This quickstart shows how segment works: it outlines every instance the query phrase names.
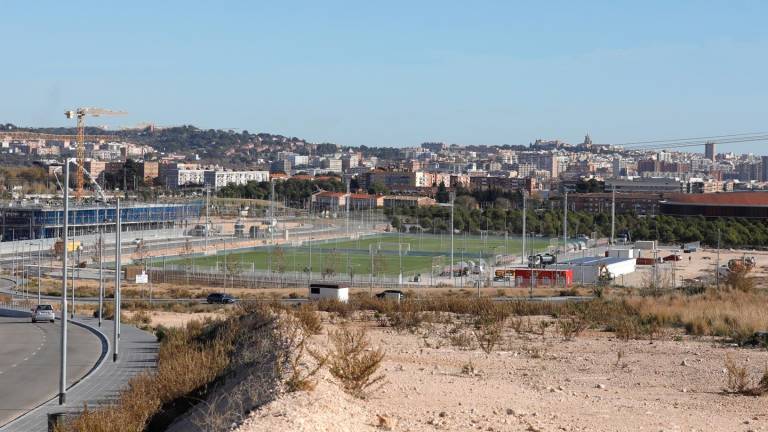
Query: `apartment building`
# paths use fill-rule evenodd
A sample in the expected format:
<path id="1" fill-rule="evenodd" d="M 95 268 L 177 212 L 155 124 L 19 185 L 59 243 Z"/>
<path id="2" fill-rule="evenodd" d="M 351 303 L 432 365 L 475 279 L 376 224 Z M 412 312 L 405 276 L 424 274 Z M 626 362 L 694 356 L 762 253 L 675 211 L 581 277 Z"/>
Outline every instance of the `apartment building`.
<path id="1" fill-rule="evenodd" d="M 269 181 L 270 178 L 269 171 L 237 171 L 215 170 L 206 170 L 204 173 L 204 184 L 215 189 L 219 189 L 230 184 L 243 185 L 251 181 L 262 182 Z"/>

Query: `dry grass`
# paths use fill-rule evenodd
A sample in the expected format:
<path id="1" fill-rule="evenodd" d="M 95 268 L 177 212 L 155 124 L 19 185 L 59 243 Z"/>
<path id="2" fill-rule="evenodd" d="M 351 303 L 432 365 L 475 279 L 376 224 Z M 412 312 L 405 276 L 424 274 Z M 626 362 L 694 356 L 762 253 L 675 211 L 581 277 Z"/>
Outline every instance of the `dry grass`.
<path id="1" fill-rule="evenodd" d="M 314 352 L 307 347 L 306 324 L 297 315 L 292 316 L 286 316 L 281 320 L 280 329 L 281 334 L 284 338 L 284 347 L 281 351 L 284 357 L 279 363 L 284 370 L 280 370 L 280 375 L 283 376 L 287 391 L 291 392 L 300 391 L 311 391 L 316 387 L 317 381 L 316 376 L 327 361 L 326 357 Z M 309 354 L 314 364 L 312 364 L 305 354 Z M 315 317 L 315 311 L 309 310 Z"/>
<path id="2" fill-rule="evenodd" d="M 302 305 L 296 309 L 292 309 L 293 315 L 300 323 L 304 331 L 309 334 L 316 335 L 321 333 L 323 328 L 322 322 L 315 311 L 310 305 Z"/>
<path id="3" fill-rule="evenodd" d="M 765 312 L 766 295 L 756 293 L 747 293 L 739 291 L 723 291 L 719 292 L 711 290 L 703 294 L 691 296 L 675 295 L 653 298 L 632 299 L 627 300 L 643 314 L 655 316 L 662 325 L 684 327 L 689 334 L 701 336 L 713 336 L 728 337 L 738 343 L 744 343 L 750 340 L 756 331 L 768 329 L 768 316 Z"/>
<path id="4" fill-rule="evenodd" d="M 557 321 L 557 332 L 562 335 L 563 339 L 567 341 L 573 340 L 577 336 L 578 336 L 589 327 L 587 321 L 582 318 L 577 316 L 578 317 L 572 317 L 562 318 Z"/>
<path id="5" fill-rule="evenodd" d="M 385 354 L 380 348 L 372 349 L 364 328 L 354 330 L 344 327 L 329 334 L 330 348 L 326 355 L 329 371 L 340 383 L 343 389 L 348 393 L 359 398 L 366 398 L 375 387 L 383 382 L 384 376 L 377 373 Z"/>
<path id="6" fill-rule="evenodd" d="M 764 371 L 760 379 L 753 383 L 746 365 L 742 366 L 739 365 L 728 355 L 725 360 L 725 368 L 727 373 L 726 392 L 731 393 L 752 396 L 761 396 L 768 393 L 768 366 Z"/>
<path id="7" fill-rule="evenodd" d="M 141 374 L 131 380 L 127 389 L 122 392 L 114 403 L 92 410 L 87 408 L 78 416 L 68 421 L 61 431 L 94 432 L 121 431 L 132 432 L 145 430 L 150 419 L 160 411 L 164 405 L 189 395 L 221 377 L 231 363 L 233 350 L 240 340 L 248 337 L 249 329 L 242 325 L 243 319 L 234 316 L 228 320 L 206 325 L 195 321 L 180 329 L 158 328 L 158 338 L 161 342 L 158 357 L 157 370 Z"/>

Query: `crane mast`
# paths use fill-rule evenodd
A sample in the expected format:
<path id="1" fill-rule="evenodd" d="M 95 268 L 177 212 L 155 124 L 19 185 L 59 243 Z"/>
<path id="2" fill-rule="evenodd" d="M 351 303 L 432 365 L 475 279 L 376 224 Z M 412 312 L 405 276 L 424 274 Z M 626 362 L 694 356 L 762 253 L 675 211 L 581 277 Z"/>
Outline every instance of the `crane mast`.
<path id="1" fill-rule="evenodd" d="M 123 115 L 128 114 L 124 112 L 108 110 L 99 108 L 78 108 L 75 110 L 66 111 L 65 116 L 70 119 L 77 118 L 77 140 L 76 155 L 77 163 L 75 196 L 79 203 L 82 199 L 83 194 L 84 178 L 85 150 L 85 117 L 89 116 L 93 117 Z"/>

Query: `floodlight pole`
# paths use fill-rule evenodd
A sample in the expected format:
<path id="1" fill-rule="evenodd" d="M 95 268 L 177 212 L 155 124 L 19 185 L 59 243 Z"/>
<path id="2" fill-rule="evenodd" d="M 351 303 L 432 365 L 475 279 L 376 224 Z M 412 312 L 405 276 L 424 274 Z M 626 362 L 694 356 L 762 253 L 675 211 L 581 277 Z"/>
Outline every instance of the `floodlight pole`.
<path id="1" fill-rule="evenodd" d="M 527 210 L 525 190 L 523 190 L 522 193 L 523 206 L 522 227 L 522 247 L 521 260 L 521 264 L 525 264 L 526 252 L 526 230 Z"/>
<path id="2" fill-rule="evenodd" d="M 38 298 L 37 300 L 38 306 L 41 302 L 41 272 L 42 250 L 42 240 L 41 238 L 38 244 Z"/>
<path id="3" fill-rule="evenodd" d="M 209 209 L 210 189 L 209 187 L 206 187 L 206 209 L 205 232 L 205 250 L 207 253 L 210 227 Z"/>
<path id="4" fill-rule="evenodd" d="M 61 312 L 60 310 L 61 326 L 60 356 L 59 405 L 65 404 L 66 400 L 66 378 L 67 356 L 67 279 L 68 255 L 67 251 L 68 241 L 68 230 L 69 192 L 69 160 L 67 159 L 65 165 L 64 202 L 63 237 L 62 285 L 61 296 Z"/>
<path id="5" fill-rule="evenodd" d="M 116 197 L 116 229 L 115 238 L 116 242 L 115 251 L 115 277 L 114 300 L 114 315 L 113 338 L 113 343 L 114 347 L 113 352 L 113 360 L 115 363 L 118 359 L 119 351 L 119 337 L 120 313 L 120 294 L 121 260 L 121 228 L 120 205 L 120 199 Z"/>
<path id="6" fill-rule="evenodd" d="M 615 185 L 613 185 L 612 191 L 611 214 L 611 231 L 610 244 L 612 245 L 614 244 L 615 234 Z"/>
<path id="7" fill-rule="evenodd" d="M 450 274 L 452 285 L 455 285 L 454 268 L 454 218 L 455 196 L 455 191 L 451 191 L 450 195 L 451 199 L 450 232 L 451 249 L 450 268 Z"/>
<path id="8" fill-rule="evenodd" d="M 567 258 L 568 245 L 567 247 L 568 235 L 568 194 L 565 190 L 564 197 L 564 209 L 563 232 L 564 247 L 563 252 Z"/>
<path id="9" fill-rule="evenodd" d="M 103 232 L 103 221 L 98 221 L 98 213 L 97 215 L 97 220 L 100 224 L 99 233 L 99 293 L 98 327 L 102 327 L 103 313 L 104 286 L 103 275 L 104 247 Z"/>
<path id="10" fill-rule="evenodd" d="M 718 227 L 717 234 L 717 246 L 716 265 L 716 269 L 715 273 L 716 279 L 716 287 L 719 292 L 720 284 L 720 248 L 721 232 L 719 228 Z"/>

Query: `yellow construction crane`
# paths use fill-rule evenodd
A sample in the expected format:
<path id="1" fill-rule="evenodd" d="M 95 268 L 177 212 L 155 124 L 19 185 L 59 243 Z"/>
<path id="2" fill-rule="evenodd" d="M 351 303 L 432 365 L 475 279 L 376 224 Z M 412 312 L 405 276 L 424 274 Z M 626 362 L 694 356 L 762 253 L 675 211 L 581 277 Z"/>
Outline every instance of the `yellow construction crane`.
<path id="1" fill-rule="evenodd" d="M 77 162 L 76 187 L 76 198 L 78 202 L 82 199 L 83 192 L 84 176 L 83 172 L 85 160 L 85 136 L 84 132 L 86 116 L 94 117 L 123 115 L 127 114 L 126 112 L 109 110 L 98 108 L 79 108 L 65 112 L 65 116 L 70 119 L 77 118 Z"/>

